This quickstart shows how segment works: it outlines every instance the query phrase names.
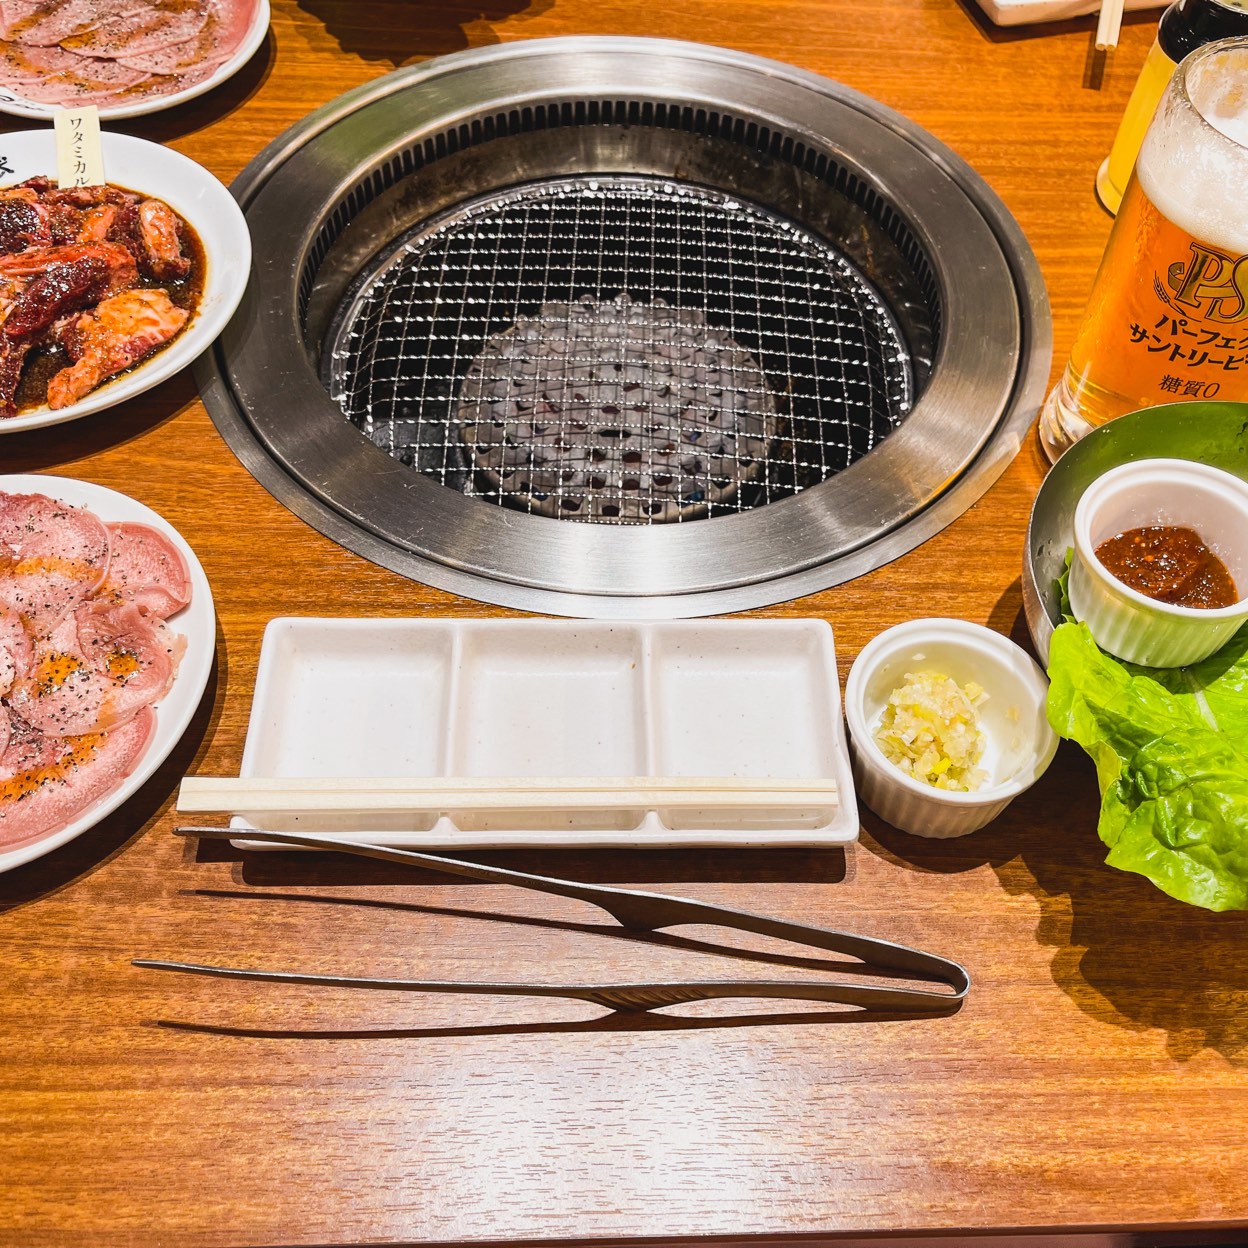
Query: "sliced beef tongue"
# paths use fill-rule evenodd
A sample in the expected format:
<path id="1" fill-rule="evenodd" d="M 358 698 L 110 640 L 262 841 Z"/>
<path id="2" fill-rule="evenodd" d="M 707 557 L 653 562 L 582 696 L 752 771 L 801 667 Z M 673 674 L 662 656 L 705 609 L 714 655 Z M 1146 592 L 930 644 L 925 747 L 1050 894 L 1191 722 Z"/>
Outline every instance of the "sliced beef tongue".
<path id="1" fill-rule="evenodd" d="M 156 50 L 140 53 L 132 49 L 120 55 L 118 60 L 128 67 L 162 75 L 185 75 L 215 68 L 235 53 L 245 36 L 254 16 L 255 0 L 209 0 L 205 22 L 194 35 Z"/>
<path id="2" fill-rule="evenodd" d="M 149 0 L 138 12 L 124 6 L 121 11 L 103 18 L 84 31 L 70 35 L 59 41 L 65 49 L 86 56 L 110 59 L 151 54 L 194 37 L 204 27 L 208 14 L 208 0 Z"/>
<path id="3" fill-rule="evenodd" d="M 98 601 L 83 604 L 37 647 L 32 675 L 14 685 L 8 699 L 11 711 L 47 736 L 71 737 L 102 730 L 124 722 L 165 695 L 172 683 L 181 653 L 161 623 L 149 621 L 133 603 Z"/>
<path id="4" fill-rule="evenodd" d="M 10 849 L 60 829 L 109 792 L 132 771 L 154 733 L 155 713 L 147 706 L 128 721 L 108 731 L 68 740 L 46 738 L 14 716 L 7 748 L 0 757 L 0 846 Z"/>
<path id="5" fill-rule="evenodd" d="M 55 45 L 45 47 L 13 42 L 0 43 L 0 75 L 5 84 L 26 95 L 28 87 L 44 83 L 58 74 L 72 71 L 81 66 L 81 59 Z"/>
<path id="6" fill-rule="evenodd" d="M 143 614 L 164 620 L 190 603 L 191 597 L 190 573 L 182 553 L 162 533 L 148 525 L 133 523 L 108 524 L 111 546 L 111 555 L 107 586 L 134 603 Z"/>
<path id="7" fill-rule="evenodd" d="M 19 615 L 13 611 L 0 606 L 0 697 L 5 696 L 16 682 L 26 679 L 32 666 L 34 654 L 33 643 Z"/>
<path id="8" fill-rule="evenodd" d="M 6 5 L 4 37 L 16 42 L 33 46 L 53 46 L 72 36 L 88 31 L 103 19 L 108 8 L 97 0 L 44 0 L 44 2 L 24 5 Z M 132 1 L 121 6 L 128 9 L 136 6 Z"/>
<path id="9" fill-rule="evenodd" d="M 100 520 L 85 509 L 72 507 L 42 495 L 16 495 L 0 493 L 0 606 L 18 614 L 36 640 L 48 635 L 69 612 L 89 597 L 103 582 L 108 570 L 110 542 L 107 530 Z"/>
<path id="10" fill-rule="evenodd" d="M 18 84 L 19 92 L 24 98 L 33 102 L 70 107 L 80 107 L 96 103 L 102 107 L 115 103 L 121 93 L 136 92 L 152 75 L 127 67 L 114 60 L 77 57 L 75 66 L 58 71 L 41 79 L 31 79 Z"/>

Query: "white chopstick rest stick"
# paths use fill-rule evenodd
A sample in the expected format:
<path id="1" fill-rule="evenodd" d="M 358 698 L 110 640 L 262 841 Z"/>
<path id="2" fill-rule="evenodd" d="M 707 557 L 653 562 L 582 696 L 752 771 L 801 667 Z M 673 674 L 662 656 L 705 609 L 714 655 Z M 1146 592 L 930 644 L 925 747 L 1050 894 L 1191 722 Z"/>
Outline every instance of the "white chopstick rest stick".
<path id="1" fill-rule="evenodd" d="M 352 812 L 381 814 L 456 810 L 593 809 L 628 807 L 761 808 L 803 809 L 833 807 L 839 803 L 836 782 L 832 779 L 723 777 L 606 777 L 550 778 L 511 777 L 411 778 L 251 778 L 186 777 L 182 782 L 176 808 L 183 813 Z"/>
<path id="2" fill-rule="evenodd" d="M 1108 50 L 1117 47 L 1123 13 L 1124 0 L 1103 0 L 1099 13 L 1098 24 L 1095 39 L 1095 49 L 1100 50 Z"/>

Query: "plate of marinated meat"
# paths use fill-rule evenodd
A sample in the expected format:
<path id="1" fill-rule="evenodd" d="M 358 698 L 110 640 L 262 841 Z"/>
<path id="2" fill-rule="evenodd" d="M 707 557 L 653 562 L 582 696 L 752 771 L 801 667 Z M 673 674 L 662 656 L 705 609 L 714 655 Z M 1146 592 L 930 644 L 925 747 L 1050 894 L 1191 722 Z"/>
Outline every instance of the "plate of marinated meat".
<path id="1" fill-rule="evenodd" d="M 186 730 L 206 687 L 215 651 L 215 613 L 207 579 L 192 549 L 168 522 L 137 500 L 99 485 L 49 475 L 0 476 L 0 873 L 42 856 L 87 831 L 136 792 L 160 766 Z"/>
<path id="2" fill-rule="evenodd" d="M 165 109 L 211 90 L 240 69 L 262 44 L 270 24 L 270 0 L 131 0 L 111 7 L 96 0 L 5 0 L 0 6 L 0 110 L 18 116 L 47 119 L 56 108 L 96 104 L 102 117 L 125 118 Z"/>
<path id="3" fill-rule="evenodd" d="M 250 237 L 243 214 L 226 188 L 202 167 L 171 149 L 129 136 L 107 133 L 101 136 L 107 185 L 60 189 L 55 182 L 54 132 L 47 130 L 0 135 L 0 166 L 9 171 L 0 185 L 0 434 L 76 419 L 130 399 L 180 371 L 209 346 L 230 319 L 244 291 L 250 266 Z"/>

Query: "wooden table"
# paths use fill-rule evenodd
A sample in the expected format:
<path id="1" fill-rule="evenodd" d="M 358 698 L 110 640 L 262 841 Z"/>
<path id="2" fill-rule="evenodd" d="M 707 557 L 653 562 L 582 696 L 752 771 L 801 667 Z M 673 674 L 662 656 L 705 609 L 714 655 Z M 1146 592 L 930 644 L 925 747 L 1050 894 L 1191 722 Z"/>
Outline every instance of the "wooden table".
<path id="1" fill-rule="evenodd" d="M 1248 915 L 1212 915 L 1168 900 L 1143 880 L 1102 866 L 1092 766 L 1073 748 L 991 828 L 966 840 L 933 844 L 897 833 L 864 812 L 862 842 L 844 852 L 516 852 L 491 860 L 598 881 L 647 886 L 913 943 L 964 960 L 976 983 L 960 1014 L 928 1021 L 870 1021 L 776 1004 L 629 1017 L 563 1001 L 408 997 L 183 980 L 131 968 L 139 955 L 370 975 L 601 980 L 706 972 L 706 959 L 673 942 L 630 939 L 598 913 L 568 901 L 350 861 L 209 851 L 172 838 L 172 793 L 184 772 L 237 773 L 263 626 L 275 614 L 470 616 L 503 613 L 411 583 L 338 548 L 283 509 L 246 473 L 217 434 L 187 372 L 134 403 L 80 422 L 0 439 L 2 471 L 69 474 L 122 490 L 164 513 L 200 554 L 220 616 L 217 667 L 201 710 L 174 756 L 131 802 L 69 846 L 1 878 L 0 1241 L 11 1244 L 222 1244 L 788 1238 L 824 1241 L 1069 1228 L 1072 1243 L 1230 1242 L 1248 1235 Z M 1131 17 L 1100 79 L 1089 61 L 1094 19 L 1003 32 L 957 0 L 414 1 L 277 0 L 268 47 L 232 83 L 185 107 L 117 127 L 183 150 L 228 182 L 256 150 L 316 105 L 400 65 L 484 43 L 578 32 L 695 38 L 786 61 L 845 82 L 911 117 L 968 159 L 1006 201 L 1036 250 L 1052 298 L 1057 358 L 1064 359 L 1109 226 L 1091 188 L 1154 30 L 1157 12 Z M 919 613 L 962 616 L 1024 639 L 1018 569 L 1027 514 L 1046 465 L 1033 437 L 995 489 L 943 534 L 890 566 L 850 584 L 758 614 L 825 617 L 834 624 L 841 672 L 876 631 Z M 1116 1240 L 1110 1229 L 1173 1232 Z"/>

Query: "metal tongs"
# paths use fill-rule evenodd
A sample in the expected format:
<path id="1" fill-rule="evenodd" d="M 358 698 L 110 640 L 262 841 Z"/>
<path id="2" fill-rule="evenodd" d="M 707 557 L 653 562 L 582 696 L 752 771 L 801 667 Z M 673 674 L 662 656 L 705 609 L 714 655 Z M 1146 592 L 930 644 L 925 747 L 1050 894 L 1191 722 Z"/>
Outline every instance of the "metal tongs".
<path id="1" fill-rule="evenodd" d="M 970 989 L 970 977 L 964 966 L 943 957 L 887 941 L 787 921 L 691 899 L 564 880 L 430 854 L 329 837 L 222 828 L 182 827 L 175 834 L 210 839 L 234 839 L 339 852 L 430 869 L 484 882 L 499 883 L 585 901 L 602 908 L 628 930 L 653 931 L 681 924 L 717 925 L 856 957 L 870 973 L 943 983 L 949 991 L 816 981 L 715 980 L 691 982 L 600 984 L 562 984 L 387 979 L 321 975 L 214 966 L 149 959 L 135 959 L 133 966 L 234 979 L 416 992 L 558 997 L 592 1002 L 616 1011 L 646 1011 L 669 1005 L 723 998 L 767 998 L 817 1001 L 859 1007 L 866 1011 L 940 1015 L 958 1010 Z"/>

